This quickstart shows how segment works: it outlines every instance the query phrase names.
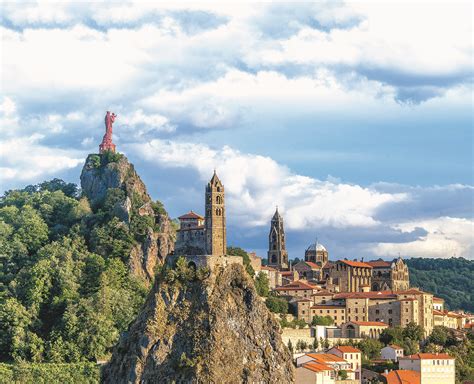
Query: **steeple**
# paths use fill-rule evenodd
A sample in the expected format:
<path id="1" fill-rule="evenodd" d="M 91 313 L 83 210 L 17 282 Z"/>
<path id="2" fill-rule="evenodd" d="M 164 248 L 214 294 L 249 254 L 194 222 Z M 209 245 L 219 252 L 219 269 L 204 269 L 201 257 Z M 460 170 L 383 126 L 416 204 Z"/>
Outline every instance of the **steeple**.
<path id="1" fill-rule="evenodd" d="M 205 218 L 206 240 L 206 252 L 210 255 L 226 255 L 226 231 L 225 214 L 224 191 L 224 187 L 219 179 L 215 170 L 214 173 L 206 187 L 205 200 Z"/>
<path id="2" fill-rule="evenodd" d="M 269 236 L 268 264 L 279 269 L 288 269 L 288 254 L 286 250 L 286 242 L 284 230 L 283 219 L 279 212 L 277 206 L 271 221 L 271 226 Z"/>

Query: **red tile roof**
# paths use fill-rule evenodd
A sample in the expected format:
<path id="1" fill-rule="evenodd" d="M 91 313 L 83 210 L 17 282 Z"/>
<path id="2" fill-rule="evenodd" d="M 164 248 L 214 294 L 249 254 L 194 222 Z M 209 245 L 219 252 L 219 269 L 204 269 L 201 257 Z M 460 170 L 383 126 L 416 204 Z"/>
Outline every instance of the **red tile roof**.
<path id="1" fill-rule="evenodd" d="M 362 352 L 358 349 L 354 347 L 350 346 L 337 346 L 333 348 L 335 348 L 344 353 L 360 353 Z"/>
<path id="2" fill-rule="evenodd" d="M 296 281 L 285 285 L 275 288 L 275 290 L 311 290 L 316 289 L 316 287 L 312 285 L 305 283 L 301 281 Z"/>
<path id="3" fill-rule="evenodd" d="M 305 355 L 308 356 L 318 361 L 323 363 L 330 362 L 345 362 L 347 361 L 340 357 L 333 354 L 327 353 L 310 353 Z"/>
<path id="4" fill-rule="evenodd" d="M 369 292 L 347 292 L 336 294 L 335 294 L 334 298 L 336 299 L 359 298 L 384 299 L 392 299 L 397 297 L 396 294 L 391 291 L 373 291 Z"/>
<path id="5" fill-rule="evenodd" d="M 345 260 L 339 260 L 337 261 L 348 265 L 352 267 L 370 268 L 372 268 L 372 266 L 364 262 L 355 261 Z"/>
<path id="6" fill-rule="evenodd" d="M 315 372 L 330 371 L 334 371 L 334 368 L 331 367 L 326 364 L 315 361 L 310 361 L 310 362 L 303 364 L 302 367 L 303 367 L 310 370 Z"/>
<path id="7" fill-rule="evenodd" d="M 375 268 L 387 268 L 391 267 L 391 263 L 386 261 L 380 260 L 376 260 L 372 261 L 368 261 L 367 264 L 368 264 Z"/>
<path id="8" fill-rule="evenodd" d="M 305 263 L 309 266 L 314 269 L 319 269 L 322 268 L 318 265 L 312 262 L 310 262 L 306 261 Z"/>
<path id="9" fill-rule="evenodd" d="M 388 327 L 388 324 L 382 322 L 372 321 L 349 321 L 352 323 L 363 326 L 384 326 Z"/>
<path id="10" fill-rule="evenodd" d="M 387 384 L 420 384 L 421 380 L 421 376 L 419 372 L 410 370 L 395 370 L 390 372 L 382 374 L 386 379 Z"/>
<path id="11" fill-rule="evenodd" d="M 387 345 L 390 347 L 397 350 L 403 350 L 403 348 L 399 346 L 394 344 L 389 344 L 391 345 Z"/>
<path id="12" fill-rule="evenodd" d="M 204 218 L 204 217 L 197 214 L 191 210 L 191 211 L 177 218 L 180 219 L 199 219 L 203 220 Z"/>
<path id="13" fill-rule="evenodd" d="M 276 269 L 268 266 L 263 266 L 262 265 L 261 270 L 276 271 Z"/>
<path id="14" fill-rule="evenodd" d="M 419 353 L 411 355 L 410 355 L 403 357 L 398 358 L 401 359 L 420 360 L 426 360 L 426 359 L 430 360 L 435 359 L 444 360 L 448 359 L 450 360 L 454 360 L 455 358 L 445 353 Z"/>

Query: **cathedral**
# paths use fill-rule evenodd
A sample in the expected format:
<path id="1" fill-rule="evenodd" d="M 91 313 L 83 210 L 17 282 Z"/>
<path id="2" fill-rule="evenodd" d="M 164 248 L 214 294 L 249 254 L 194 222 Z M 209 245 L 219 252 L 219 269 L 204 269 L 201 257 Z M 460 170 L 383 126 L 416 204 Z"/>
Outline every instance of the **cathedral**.
<path id="1" fill-rule="evenodd" d="M 275 213 L 271 221 L 271 226 L 269 234 L 268 266 L 273 267 L 277 269 L 282 270 L 288 269 L 289 265 L 288 260 L 288 254 L 286 250 L 286 244 L 283 219 L 279 213 L 277 207 Z"/>
<path id="2" fill-rule="evenodd" d="M 177 237 L 175 249 L 175 254 L 180 255 L 213 255 L 218 256 L 226 254 L 226 230 L 224 192 L 224 187 L 217 175 L 215 171 L 212 177 L 208 183 L 205 190 L 205 217 L 191 211 L 186 214 L 179 217 L 180 227 L 177 233 Z"/>

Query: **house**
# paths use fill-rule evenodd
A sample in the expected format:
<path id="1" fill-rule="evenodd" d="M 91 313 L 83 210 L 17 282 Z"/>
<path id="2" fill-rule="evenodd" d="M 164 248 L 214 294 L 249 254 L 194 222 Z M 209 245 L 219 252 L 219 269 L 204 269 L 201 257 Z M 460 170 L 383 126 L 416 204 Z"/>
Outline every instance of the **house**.
<path id="1" fill-rule="evenodd" d="M 279 271 L 274 268 L 266 266 L 261 266 L 260 271 L 260 272 L 265 274 L 267 277 L 269 281 L 269 288 L 272 289 L 282 285 L 282 277 Z"/>
<path id="2" fill-rule="evenodd" d="M 419 353 L 399 358 L 399 368 L 403 370 L 417 371 L 421 376 L 420 384 L 455 384 L 455 358 L 445 353 Z"/>
<path id="3" fill-rule="evenodd" d="M 320 278 L 321 270 L 321 266 L 313 262 L 307 261 L 300 261 L 300 262 L 294 265 L 293 269 L 298 272 L 299 276 L 300 279 L 311 280 L 317 280 Z"/>
<path id="4" fill-rule="evenodd" d="M 284 296 L 289 296 L 303 298 L 309 298 L 312 294 L 317 292 L 317 287 L 306 282 L 300 281 L 295 281 L 274 289 L 279 295 Z"/>
<path id="5" fill-rule="evenodd" d="M 395 370 L 390 372 L 382 374 L 382 379 L 385 384 L 421 384 L 421 377 L 419 372 L 410 370 Z"/>
<path id="6" fill-rule="evenodd" d="M 362 354 L 360 350 L 354 347 L 350 346 L 335 346 L 327 351 L 327 353 L 333 354 L 342 358 L 351 364 L 351 370 L 354 371 L 356 381 L 361 379 Z"/>
<path id="7" fill-rule="evenodd" d="M 355 378 L 355 373 L 351 367 L 351 363 L 339 356 L 329 353 L 309 353 L 304 355 L 297 358 L 296 361 L 297 368 L 311 362 L 315 362 L 317 363 L 326 365 L 334 369 L 334 377 L 337 378 L 340 371 L 345 371 L 347 375 L 347 379 L 352 381 L 357 382 Z"/>
<path id="8" fill-rule="evenodd" d="M 343 338 L 366 338 L 379 339 L 380 335 L 384 329 L 388 328 L 388 324 L 382 322 L 368 321 L 351 321 L 344 323 L 341 327 L 341 333 Z"/>
<path id="9" fill-rule="evenodd" d="M 303 364 L 295 370 L 295 384 L 335 384 L 336 375 L 334 369 L 326 364 L 315 361 L 310 361 Z"/>
<path id="10" fill-rule="evenodd" d="M 391 344 L 381 349 L 381 358 L 385 360 L 399 361 L 398 360 L 399 357 L 403 357 L 403 348 L 397 345 L 393 344 Z"/>

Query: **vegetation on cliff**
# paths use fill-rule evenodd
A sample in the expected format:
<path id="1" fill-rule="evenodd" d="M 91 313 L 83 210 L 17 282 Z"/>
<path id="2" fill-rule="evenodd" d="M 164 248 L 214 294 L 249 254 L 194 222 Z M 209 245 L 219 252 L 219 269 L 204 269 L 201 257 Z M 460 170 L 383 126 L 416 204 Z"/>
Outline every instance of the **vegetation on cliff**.
<path id="1" fill-rule="evenodd" d="M 282 343 L 278 324 L 266 308 L 256 291 L 252 279 L 241 265 L 234 264 L 211 272 L 201 269 L 195 270 L 187 266 L 185 259 L 179 258 L 174 268 L 165 267 L 159 274 L 143 308 L 136 320 L 114 350 L 111 360 L 104 369 L 102 379 L 106 383 L 203 382 L 237 383 L 248 382 L 293 382 L 293 367 L 290 354 Z"/>
<path id="2" fill-rule="evenodd" d="M 101 160 L 88 173 L 90 183 L 81 195 L 76 185 L 56 179 L 19 190 L 7 191 L 0 199 L 0 360 L 5 361 L 56 362 L 54 363 L 92 361 L 106 357 L 121 334 L 136 315 L 144 301 L 150 281 L 149 265 L 133 264 L 134 255 L 160 256 L 160 248 L 171 235 L 162 231 L 167 216 L 160 203 L 149 201 L 149 214 L 140 214 L 147 195 L 143 185 L 131 166 L 122 155 L 104 158 L 92 154 L 89 159 L 92 163 L 97 156 Z M 108 181 L 115 182 L 118 177 L 120 182 L 110 188 Z M 153 267 L 159 264 L 154 260 Z"/>
<path id="3" fill-rule="evenodd" d="M 474 297 L 472 296 L 474 291 L 474 261 L 461 258 L 453 258 L 446 259 L 422 258 L 414 258 L 405 260 L 409 268 L 410 276 L 410 285 L 432 293 L 436 296 L 444 299 L 447 309 L 455 310 L 459 309 L 474 312 Z"/>

